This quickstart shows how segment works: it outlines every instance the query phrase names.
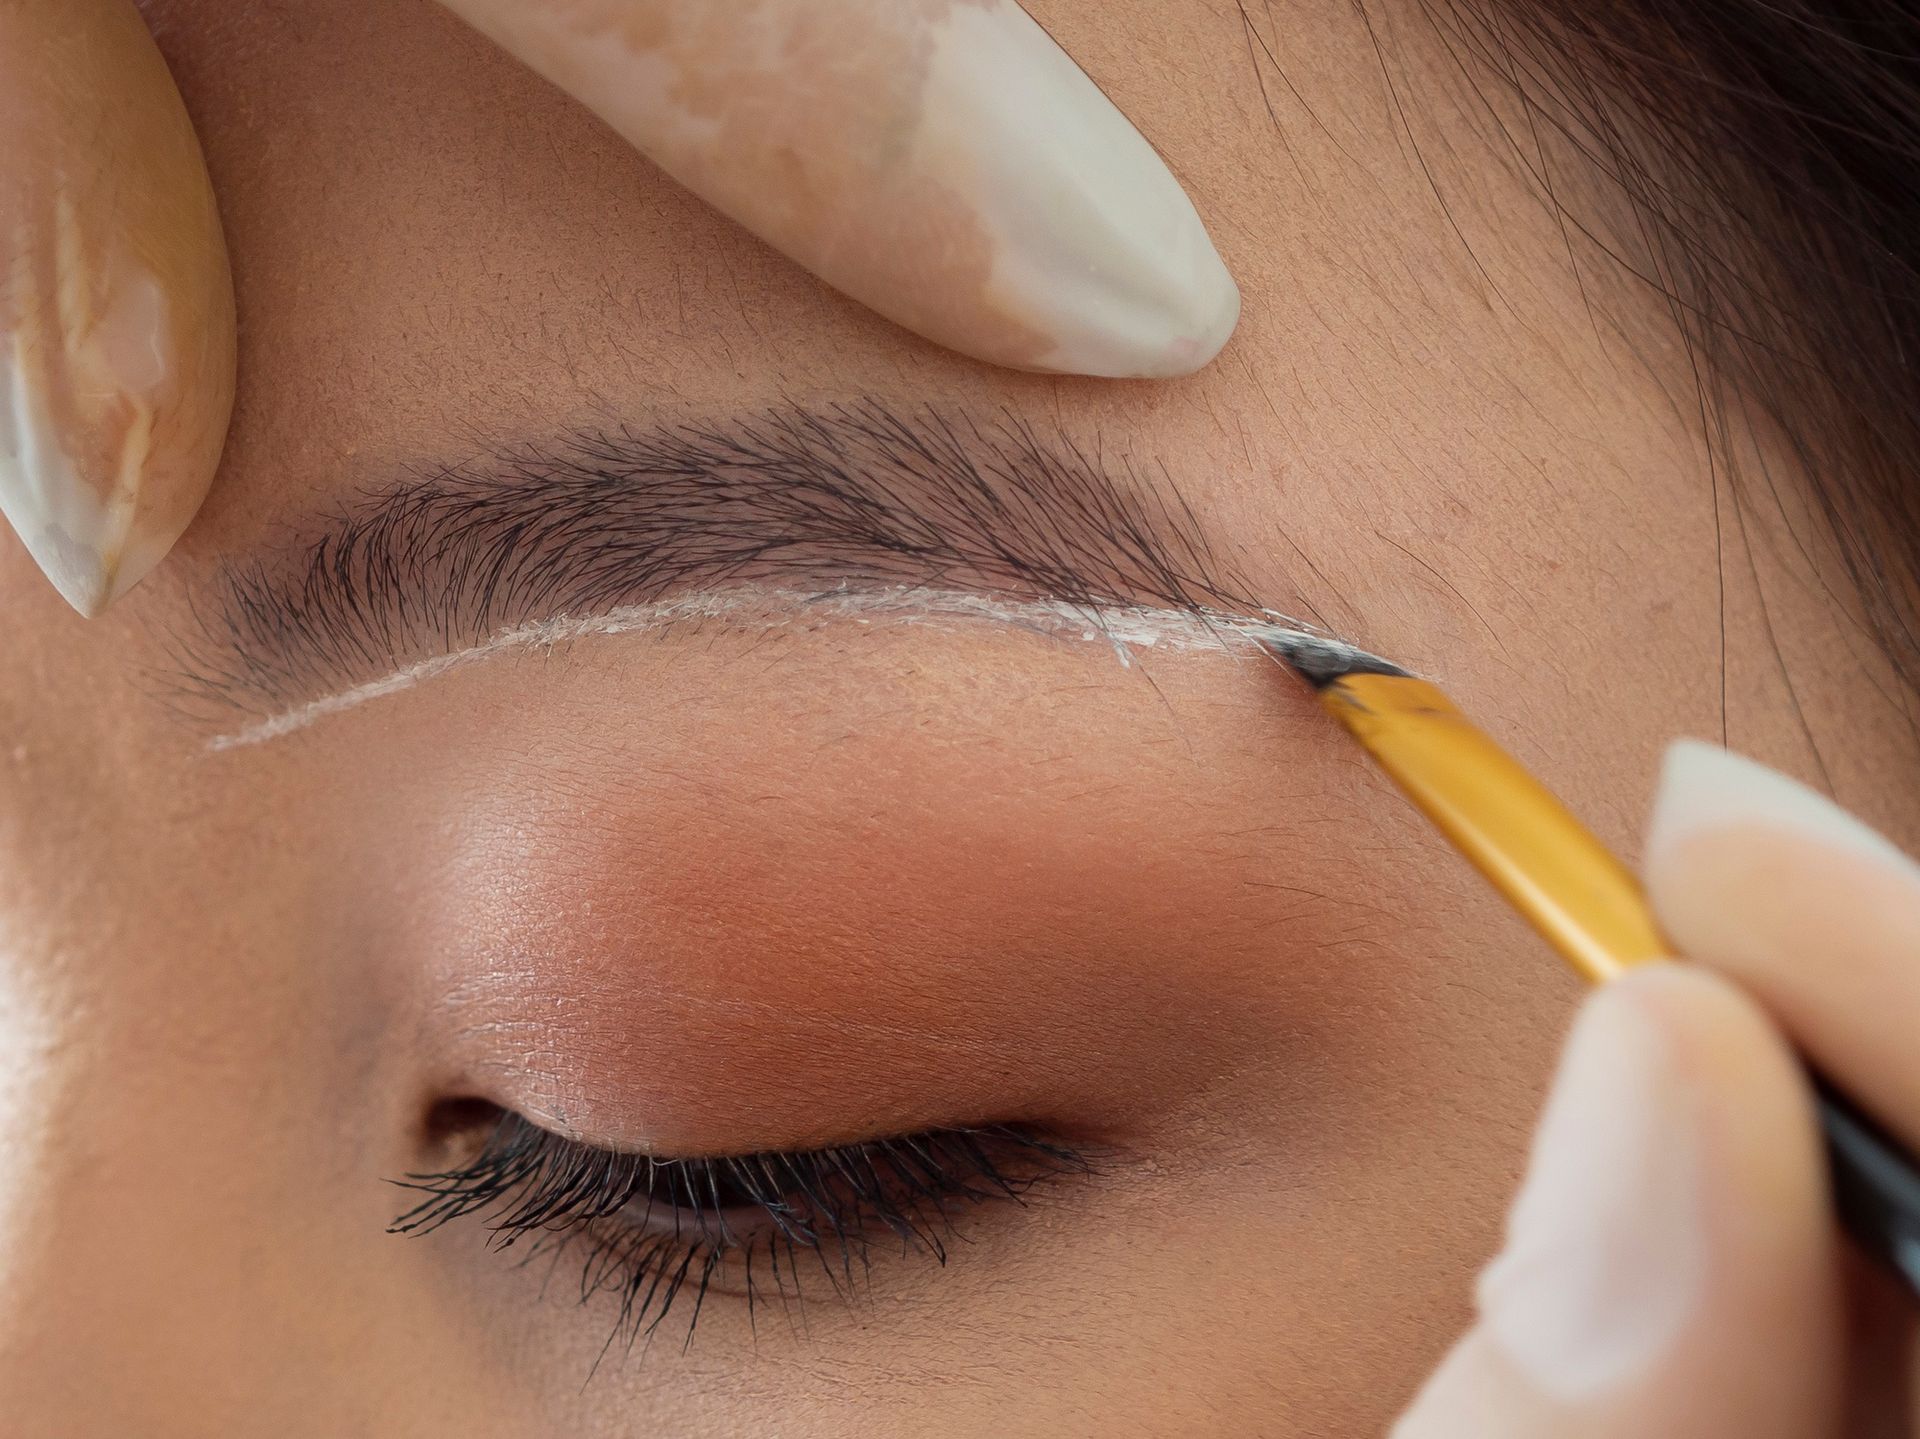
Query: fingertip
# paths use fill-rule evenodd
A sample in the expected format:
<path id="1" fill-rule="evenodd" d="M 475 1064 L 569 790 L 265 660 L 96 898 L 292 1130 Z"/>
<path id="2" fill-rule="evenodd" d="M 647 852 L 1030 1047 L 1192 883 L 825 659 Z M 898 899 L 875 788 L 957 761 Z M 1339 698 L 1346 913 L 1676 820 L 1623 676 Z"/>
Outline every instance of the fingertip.
<path id="1" fill-rule="evenodd" d="M 1672 1103 L 1691 1107 L 1709 1186 L 1702 1192 L 1717 1250 L 1739 1255 L 1737 1286 L 1753 1292 L 1777 1290 L 1796 1297 L 1825 1270 L 1831 1256 L 1826 1179 L 1816 1115 L 1802 1064 L 1772 1018 L 1750 994 L 1725 977 L 1698 965 L 1667 963 L 1633 969 L 1592 997 L 1592 1006 L 1629 1006 L 1661 1034 L 1671 1073 Z"/>
<path id="2" fill-rule="evenodd" d="M 1680 962 L 1666 962 L 1634 966 L 1588 998 L 1587 1010 L 1601 1010 L 1623 1005 L 1635 1008 L 1667 1035 L 1684 1063 L 1713 1068 L 1713 1058 L 1745 1066 L 1756 1063 L 1791 1075 L 1791 1057 L 1775 1026 L 1754 999 L 1727 978 L 1705 968 Z"/>
<path id="3" fill-rule="evenodd" d="M 1920 1135 L 1920 1048 L 1912 1043 L 1911 1015 L 1920 1007 L 1920 971 L 1911 960 L 1920 939 L 1920 865 L 1835 802 L 1788 777 L 1717 747 L 1689 741 L 1674 745 L 1664 769 L 1646 849 L 1646 891 L 1665 935 L 1694 965 L 1730 975 L 1759 1000 L 1803 1053 L 1883 1123 L 1912 1140 Z"/>
<path id="4" fill-rule="evenodd" d="M 1674 964 L 1631 971 L 1590 998 L 1572 1030 L 1508 1225 L 1506 1245 L 1476 1286 L 1481 1323 L 1414 1407 L 1421 1424 L 1406 1433 L 1804 1434 L 1830 1410 L 1834 1387 L 1834 1246 L 1815 1127 L 1796 1063 L 1765 1015 L 1740 990 L 1713 975 Z"/>
<path id="5" fill-rule="evenodd" d="M 1014 0 L 981 0 L 965 5 L 903 5 L 894 0 L 766 0 L 747 9 L 717 9 L 698 0 L 584 0 L 564 6 L 508 0 L 442 0 L 448 7 L 586 105 L 675 179 L 827 282 L 892 321 L 954 351 L 1013 369 L 1117 378 L 1168 378 L 1196 372 L 1221 352 L 1239 319 L 1240 294 L 1194 205 L 1164 160 L 1102 90 Z"/>

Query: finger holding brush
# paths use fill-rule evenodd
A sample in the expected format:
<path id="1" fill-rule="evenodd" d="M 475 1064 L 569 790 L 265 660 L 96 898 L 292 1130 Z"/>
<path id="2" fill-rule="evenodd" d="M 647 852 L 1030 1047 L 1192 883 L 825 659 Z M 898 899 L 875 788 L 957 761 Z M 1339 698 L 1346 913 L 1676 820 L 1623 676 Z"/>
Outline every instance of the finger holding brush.
<path id="1" fill-rule="evenodd" d="M 1920 1433 L 1912 1312 L 1885 1275 L 1860 1265 L 1836 1226 L 1807 1061 L 1911 1147 L 1920 1135 L 1920 866 L 1828 801 L 1767 769 L 1703 744 L 1681 743 L 1668 758 L 1647 847 L 1647 887 L 1663 931 L 1692 963 L 1640 967 L 1596 990 L 1574 1027 L 1508 1223 L 1505 1247 L 1476 1285 L 1478 1321 L 1440 1365 L 1394 1432 L 1405 1439 L 1512 1436 L 1776 1436 L 1780 1439 Z"/>

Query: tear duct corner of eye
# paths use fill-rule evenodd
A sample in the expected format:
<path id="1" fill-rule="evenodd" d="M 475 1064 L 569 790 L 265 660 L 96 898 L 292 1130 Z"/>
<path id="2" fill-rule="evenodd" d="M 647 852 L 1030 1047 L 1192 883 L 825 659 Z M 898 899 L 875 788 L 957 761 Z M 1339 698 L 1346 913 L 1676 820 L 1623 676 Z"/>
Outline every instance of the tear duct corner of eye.
<path id="1" fill-rule="evenodd" d="M 0 513 L 63 597 L 84 616 L 97 615 L 145 576 L 168 552 L 205 499 L 224 444 L 235 385 L 235 312 L 224 240 L 208 173 L 184 103 L 148 30 L 130 0 L 11 0 L 0 6 L 0 132 L 12 141 L 0 163 Z"/>

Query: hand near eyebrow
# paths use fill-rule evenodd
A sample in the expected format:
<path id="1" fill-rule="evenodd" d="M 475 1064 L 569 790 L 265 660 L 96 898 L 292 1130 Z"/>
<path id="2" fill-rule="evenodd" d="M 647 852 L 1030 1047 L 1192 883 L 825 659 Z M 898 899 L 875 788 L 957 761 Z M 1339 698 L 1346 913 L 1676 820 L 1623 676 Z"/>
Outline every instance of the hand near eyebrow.
<path id="1" fill-rule="evenodd" d="M 912 331 L 973 357 L 1021 369 L 1132 378 L 1181 376 L 1203 367 L 1227 341 L 1239 314 L 1239 294 L 1178 181 L 1125 117 L 1015 0 L 455 0 L 441 2 L 588 106 L 670 175 L 837 288 Z"/>
<path id="2" fill-rule="evenodd" d="M 585 103 L 672 176 L 847 294 L 933 341 L 996 365 L 1099 376 L 1167 377 L 1196 371 L 1218 352 L 1236 323 L 1240 297 L 1185 194 L 1144 138 L 1012 0 L 447 0 L 443 3 Z M 234 396 L 234 302 L 212 190 L 183 104 L 131 0 L 0 0 L 0 133 L 11 141 L 0 174 L 0 414 L 0 510 L 57 589 L 84 615 L 98 614 L 161 560 L 198 510 L 216 469 Z"/>
<path id="3" fill-rule="evenodd" d="M 235 315 L 223 234 L 197 137 L 159 52 L 130 0 L 0 0 L 0 398 L 0 511 L 56 589 L 83 615 L 97 615 L 160 562 L 200 507 L 223 447 L 234 395 Z"/>
<path id="4" fill-rule="evenodd" d="M 1914 1312 L 1906 1295 L 1849 1252 L 1831 1210 L 1821 1143 L 1802 1070 L 1785 1037 L 1910 1146 L 1920 1133 L 1920 866 L 1827 801 L 1762 767 L 1690 742 L 1670 753 L 1647 849 L 1648 888 L 1665 931 L 1694 963 L 1635 971 L 1593 995 L 1573 1031 L 1507 1231 L 1506 1248 L 1478 1281 L 1478 1322 L 1448 1355 L 1394 1432 L 1396 1439 L 1706 1439 L 1799 1439 L 1920 1433 Z"/>

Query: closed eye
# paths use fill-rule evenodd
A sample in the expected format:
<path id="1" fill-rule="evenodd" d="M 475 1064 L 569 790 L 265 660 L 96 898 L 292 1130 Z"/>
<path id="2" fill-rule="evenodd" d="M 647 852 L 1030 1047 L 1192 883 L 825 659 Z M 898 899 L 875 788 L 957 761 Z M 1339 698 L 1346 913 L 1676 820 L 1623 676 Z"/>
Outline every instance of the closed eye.
<path id="1" fill-rule="evenodd" d="M 709 1292 L 743 1298 L 751 1319 L 758 1305 L 776 1298 L 784 1311 L 819 1287 L 844 1300 L 866 1282 L 877 1244 L 946 1262 L 959 1217 L 978 1206 L 1000 1202 L 1025 1205 L 1038 1186 L 1094 1172 L 1090 1154 L 1023 1127 L 1006 1125 L 938 1129 L 805 1151 L 765 1151 L 736 1156 L 671 1158 L 596 1148 L 543 1129 L 517 1113 L 500 1110 L 475 1157 L 459 1167 L 395 1181 L 424 1196 L 390 1225 L 390 1233 L 423 1234 L 470 1215 L 483 1218 L 497 1249 L 529 1239 L 527 1256 L 578 1259 L 582 1304 L 605 1292 L 618 1296 L 618 1320 L 609 1341 L 650 1339 L 679 1301 L 690 1300 L 685 1343 L 690 1344 Z"/>

